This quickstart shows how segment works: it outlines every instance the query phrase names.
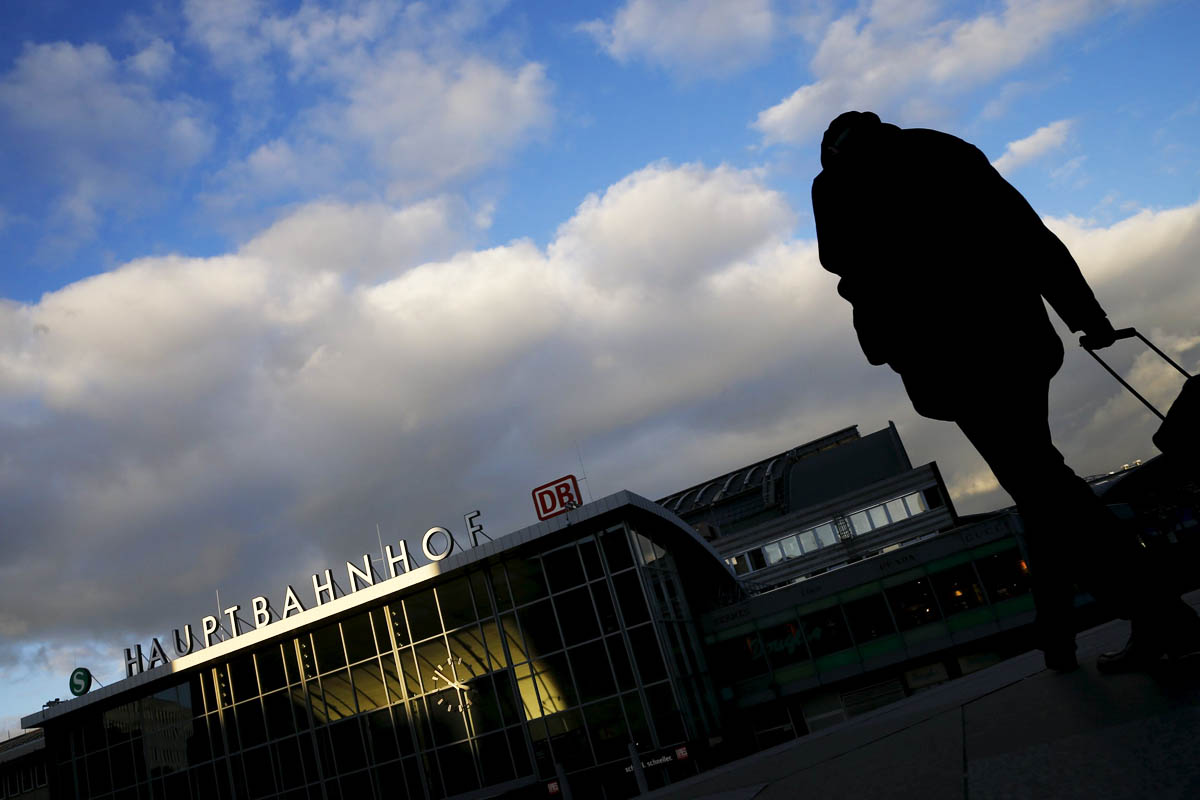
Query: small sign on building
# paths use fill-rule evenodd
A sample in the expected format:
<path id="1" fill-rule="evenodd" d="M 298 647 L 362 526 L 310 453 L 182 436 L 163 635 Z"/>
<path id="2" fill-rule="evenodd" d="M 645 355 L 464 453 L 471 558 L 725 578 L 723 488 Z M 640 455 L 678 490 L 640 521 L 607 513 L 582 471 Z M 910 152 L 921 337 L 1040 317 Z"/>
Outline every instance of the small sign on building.
<path id="1" fill-rule="evenodd" d="M 531 493 L 539 521 L 544 521 L 578 507 L 582 505 L 581 496 L 577 479 L 574 475 L 567 475 L 536 488 Z"/>

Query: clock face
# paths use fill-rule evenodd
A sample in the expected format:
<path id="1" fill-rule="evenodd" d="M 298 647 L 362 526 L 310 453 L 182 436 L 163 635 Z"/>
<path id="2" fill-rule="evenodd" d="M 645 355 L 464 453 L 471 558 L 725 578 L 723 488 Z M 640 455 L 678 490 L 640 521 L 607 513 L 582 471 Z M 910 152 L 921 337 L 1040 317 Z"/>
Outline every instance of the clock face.
<path id="1" fill-rule="evenodd" d="M 435 689 L 439 691 L 436 705 L 452 713 L 461 713 L 471 706 L 469 695 L 469 687 L 459 679 L 470 677 L 470 669 L 464 665 L 462 658 L 451 655 L 444 664 L 439 665 L 434 668 L 433 678 Z"/>

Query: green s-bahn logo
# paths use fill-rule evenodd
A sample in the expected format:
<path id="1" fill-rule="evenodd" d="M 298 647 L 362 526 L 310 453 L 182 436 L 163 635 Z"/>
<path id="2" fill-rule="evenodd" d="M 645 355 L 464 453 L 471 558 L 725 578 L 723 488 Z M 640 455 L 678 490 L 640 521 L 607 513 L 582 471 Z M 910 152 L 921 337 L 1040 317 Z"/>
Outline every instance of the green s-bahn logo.
<path id="1" fill-rule="evenodd" d="M 79 667 L 74 670 L 71 675 L 69 684 L 71 693 L 77 697 L 84 695 L 90 690 L 93 678 L 89 670 L 83 667 Z"/>

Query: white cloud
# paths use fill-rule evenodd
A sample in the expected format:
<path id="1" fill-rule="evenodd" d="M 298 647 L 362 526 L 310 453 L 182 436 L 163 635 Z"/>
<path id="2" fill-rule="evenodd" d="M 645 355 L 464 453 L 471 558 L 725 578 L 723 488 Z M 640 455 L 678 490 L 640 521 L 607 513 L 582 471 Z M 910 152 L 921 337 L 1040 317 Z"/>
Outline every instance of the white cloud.
<path id="1" fill-rule="evenodd" d="M 446 198 L 401 207 L 325 202 L 303 206 L 228 255 L 208 259 L 146 258 L 49 294 L 35 304 L 0 303 L 0 503 L 5 509 L 5 559 L 0 564 L 0 603 L 8 631 L 96 631 L 117 649 L 127 629 L 146 637 L 195 618 L 212 604 L 212 588 L 237 602 L 375 548 L 375 523 L 390 540 L 480 507 L 490 533 L 501 534 L 531 521 L 527 489 L 575 467 L 578 440 L 596 497 L 624 487 L 653 496 L 853 423 L 870 432 L 895 419 L 915 463 L 937 459 L 967 513 L 1002 501 L 954 426 L 917 419 L 894 373 L 866 365 L 853 335 L 849 307 L 835 295 L 836 278 L 819 268 L 815 242 L 791 238 L 794 210 L 753 171 L 655 163 L 585 200 L 545 248 L 523 240 L 484 250 L 464 249 L 474 211 Z M 1049 220 L 1077 256 L 1115 322 L 1157 328 L 1157 337 L 1196 366 L 1200 291 L 1192 266 L 1200 245 L 1199 204 L 1139 214 L 1107 228 Z M 1121 391 L 1073 348 L 1054 390 L 1054 429 L 1072 465 L 1085 474 L 1148 455 L 1150 424 L 1110 403 Z M 71 594 L 42 591 L 69 582 Z"/>
<path id="2" fill-rule="evenodd" d="M 887 1 L 844 14 L 829 25 L 809 65 L 815 80 L 803 86 L 781 102 L 759 113 L 754 125 L 768 142 L 803 142 L 820 133 L 831 119 L 846 109 L 869 109 L 905 124 L 916 106 L 928 107 L 999 76 L 1049 48 L 1062 35 L 1096 19 L 1115 8 L 1135 4 L 1138 0 L 1008 0 L 1000 11 L 986 11 L 969 20 L 935 19 L 936 2 L 919 3 L 918 13 L 909 13 L 909 4 Z"/>
<path id="3" fill-rule="evenodd" d="M 1074 124 L 1070 119 L 1059 120 L 1039 128 L 1032 134 L 1024 138 L 1008 143 L 1004 153 L 991 163 L 997 170 L 1006 175 L 1060 147 L 1066 142 Z"/>
<path id="4" fill-rule="evenodd" d="M 476 172 L 498 161 L 550 122 L 549 87 L 543 66 L 529 63 L 512 70 L 486 60 L 472 57 L 451 63 L 433 63 L 413 52 L 395 53 L 358 78 L 348 91 L 345 104 L 335 103 L 318 113 L 317 129 L 333 141 L 343 136 L 361 142 L 370 150 L 374 163 L 386 170 L 394 194 L 402 196 L 439 186 Z"/>
<path id="5" fill-rule="evenodd" d="M 770 47 L 776 24 L 769 0 L 627 0 L 610 21 L 596 20 L 581 25 L 580 29 L 591 35 L 610 56 L 622 62 L 638 59 L 673 70 L 685 76 L 726 74 L 763 58 Z"/>
<path id="6" fill-rule="evenodd" d="M 175 54 L 174 45 L 160 38 L 156 38 L 145 47 L 129 57 L 128 62 L 129 68 L 134 72 L 151 81 L 159 80 L 165 77 L 170 71 Z"/>
<path id="7" fill-rule="evenodd" d="M 366 1 L 331 9 L 307 3 L 291 12 L 218 0 L 190 0 L 186 7 L 190 35 L 233 82 L 246 116 L 240 127 L 251 132 L 276 131 L 268 141 L 251 136 L 252 148 L 221 172 L 223 200 L 233 205 L 292 192 L 308 198 L 331 194 L 353 200 L 371 197 L 396 200 L 439 191 L 496 165 L 544 131 L 552 121 L 551 85 L 541 64 L 476 52 L 466 37 L 495 13 L 494 3 L 465 2 L 432 9 L 424 5 Z M 275 98 L 304 98 L 299 111 L 290 111 L 281 125 Z"/>
<path id="8" fill-rule="evenodd" d="M 105 48 L 94 44 L 78 46 L 61 42 L 53 44 L 27 45 L 10 72 L 0 79 L 0 125 L 14 130 L 14 150 L 36 162 L 43 162 L 48 175 L 61 186 L 60 210 L 79 231 L 89 232 L 103 207 L 136 205 L 161 177 L 190 168 L 212 148 L 214 132 L 201 107 L 186 97 L 161 98 L 142 80 L 144 63 L 135 58 L 124 65 L 116 62 Z"/>

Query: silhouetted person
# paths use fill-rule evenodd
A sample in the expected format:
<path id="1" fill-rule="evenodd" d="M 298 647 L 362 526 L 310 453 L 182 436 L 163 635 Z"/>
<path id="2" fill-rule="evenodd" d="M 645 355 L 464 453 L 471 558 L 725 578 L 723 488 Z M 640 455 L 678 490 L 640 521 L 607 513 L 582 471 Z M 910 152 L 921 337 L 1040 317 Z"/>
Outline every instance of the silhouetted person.
<path id="1" fill-rule="evenodd" d="M 868 112 L 846 112 L 832 121 L 822 140 L 822 171 L 813 182 L 813 205 L 822 266 L 841 277 L 837 291 L 853 305 L 854 327 L 869 363 L 887 364 L 900 375 L 914 407 L 922 416 L 955 422 L 987 462 L 1003 488 L 1012 496 L 1024 521 L 1030 554 L 1039 641 L 1049 667 L 1064 670 L 1076 667 L 1071 582 L 1075 577 L 1118 615 L 1132 619 L 1134 634 L 1123 651 L 1103 655 L 1097 665 L 1107 672 L 1144 668 L 1166 653 L 1177 654 L 1200 647 L 1200 623 L 1194 611 L 1151 575 L 1144 555 L 1086 483 L 1073 473 L 1052 443 L 1048 422 L 1048 387 L 1065 354 L 1042 301 L 1044 297 L 1073 332 L 1082 331 L 1099 348 L 1113 343 L 1114 330 L 1066 247 L 1044 224 L 1024 198 L 994 169 L 980 150 L 957 137 L 927 129 L 901 129 Z"/>

